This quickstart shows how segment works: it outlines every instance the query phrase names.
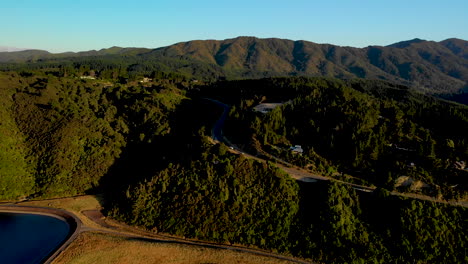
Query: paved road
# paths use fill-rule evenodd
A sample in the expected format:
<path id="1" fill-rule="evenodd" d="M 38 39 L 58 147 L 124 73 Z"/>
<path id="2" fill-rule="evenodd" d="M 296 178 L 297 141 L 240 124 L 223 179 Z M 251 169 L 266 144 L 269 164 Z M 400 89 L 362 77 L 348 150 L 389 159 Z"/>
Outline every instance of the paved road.
<path id="1" fill-rule="evenodd" d="M 212 131 L 212 138 L 216 141 L 221 142 L 225 142 L 225 141 L 222 130 L 223 127 L 226 119 L 229 113 L 230 107 L 227 105 L 216 100 L 208 98 L 204 98 L 214 103 L 220 107 L 223 108 L 223 112 L 214 125 Z"/>
<path id="2" fill-rule="evenodd" d="M 269 158 L 275 160 L 277 166 L 290 175 L 294 179 L 305 182 L 312 182 L 328 180 L 338 182 L 350 186 L 357 191 L 368 192 L 372 192 L 377 188 L 347 182 L 330 177 L 316 174 L 298 167 L 283 160 L 268 153 L 264 152 L 263 154 Z M 212 132 L 212 139 L 218 142 L 222 142 L 231 148 L 235 152 L 240 153 L 247 157 L 261 161 L 266 162 L 265 160 L 254 155 L 246 153 L 246 152 L 230 142 L 227 138 L 224 137 L 222 130 L 223 126 L 229 112 L 230 107 L 222 102 L 208 98 L 204 98 L 223 108 L 224 109 L 223 113 L 214 125 Z M 409 198 L 422 200 L 452 205 L 457 206 L 468 207 L 468 201 L 448 201 L 438 200 L 432 197 L 426 195 L 407 193 L 401 193 L 393 191 L 390 194 Z"/>
<path id="3" fill-rule="evenodd" d="M 224 137 L 223 131 L 223 127 L 226 119 L 229 113 L 230 107 L 220 101 L 208 98 L 204 98 L 214 103 L 219 107 L 223 108 L 223 112 L 212 128 L 212 139 L 216 142 L 220 142 L 224 143 L 232 149 L 234 153 L 242 154 L 247 157 L 261 161 L 265 161 L 263 159 L 247 153 L 242 150 L 237 146 L 231 143 L 228 139 Z M 286 171 L 289 175 L 297 180 L 308 182 L 312 182 L 315 180 L 329 180 L 329 178 L 317 174 L 313 174 L 297 167 L 281 159 L 266 153 L 264 154 L 267 155 L 278 162 L 277 166 Z"/>

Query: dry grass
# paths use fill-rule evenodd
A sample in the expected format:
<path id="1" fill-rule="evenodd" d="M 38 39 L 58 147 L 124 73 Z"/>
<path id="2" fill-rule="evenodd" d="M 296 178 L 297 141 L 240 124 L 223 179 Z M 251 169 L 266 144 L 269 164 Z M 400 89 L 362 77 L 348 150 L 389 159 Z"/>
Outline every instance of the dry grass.
<path id="1" fill-rule="evenodd" d="M 99 228 L 99 226 L 83 214 L 82 211 L 87 210 L 93 210 L 101 208 L 101 205 L 99 201 L 101 199 L 99 196 L 89 195 L 85 196 L 73 197 L 70 198 L 54 199 L 38 201 L 30 201 L 19 203 L 19 205 L 28 206 L 33 206 L 50 207 L 55 208 L 64 209 L 75 214 L 82 222 L 85 226 Z"/>
<path id="2" fill-rule="evenodd" d="M 256 255 L 247 253 L 241 253 L 228 250 L 216 249 L 210 249 L 194 246 L 163 243 L 145 242 L 104 234 L 93 233 L 83 233 L 52 263 L 56 264 L 67 263 L 79 264 L 98 263 L 102 264 L 135 263 L 147 263 L 196 264 L 221 263 L 225 264 L 242 263 L 250 264 L 259 263 L 269 263 L 273 264 L 280 263 L 289 263 L 291 262 Z"/>
<path id="3" fill-rule="evenodd" d="M 273 258 L 264 257 L 253 254 L 220 249 L 213 249 L 195 246 L 164 243 L 147 242 L 115 236 L 109 234 L 85 232 L 80 234 L 76 240 L 63 252 L 59 256 L 53 263 L 81 263 L 85 264 L 92 263 L 156 263 L 189 264 L 194 263 L 199 264 L 224 263 L 228 264 L 235 263 L 269 263 L 273 264 L 280 263 L 291 263 Z M 29 206 L 37 206 L 64 209 L 73 213 L 80 218 L 84 225 L 89 227 L 102 228 L 92 221 L 82 213 L 82 211 L 100 209 L 101 205 L 99 196 L 88 195 L 77 197 L 22 202 L 18 205 Z M 126 233 L 125 231 L 119 228 L 120 231 Z"/>

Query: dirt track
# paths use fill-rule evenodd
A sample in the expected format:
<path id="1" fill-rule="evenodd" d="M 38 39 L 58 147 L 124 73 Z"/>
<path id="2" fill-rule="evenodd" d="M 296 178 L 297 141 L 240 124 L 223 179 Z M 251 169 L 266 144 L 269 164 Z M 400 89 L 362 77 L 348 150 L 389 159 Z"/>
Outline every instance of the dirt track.
<path id="1" fill-rule="evenodd" d="M 45 259 L 44 263 L 50 263 L 73 242 L 80 233 L 85 232 L 96 232 L 120 236 L 137 240 L 148 242 L 167 243 L 194 246 L 216 249 L 222 249 L 259 255 L 289 261 L 292 263 L 302 263 L 306 264 L 313 263 L 304 260 L 275 254 L 265 250 L 244 247 L 235 245 L 219 244 L 210 242 L 191 239 L 186 239 L 174 236 L 161 234 L 157 234 L 133 227 L 114 221 L 105 218 L 99 210 L 86 210 L 81 212 L 99 227 L 89 227 L 83 224 L 81 220 L 72 213 L 65 210 L 43 207 L 21 206 L 13 204 L 7 205 L 0 205 L 0 212 L 8 212 L 27 213 L 45 215 L 55 217 L 67 221 L 70 225 L 70 233 L 63 244 L 55 251 Z"/>

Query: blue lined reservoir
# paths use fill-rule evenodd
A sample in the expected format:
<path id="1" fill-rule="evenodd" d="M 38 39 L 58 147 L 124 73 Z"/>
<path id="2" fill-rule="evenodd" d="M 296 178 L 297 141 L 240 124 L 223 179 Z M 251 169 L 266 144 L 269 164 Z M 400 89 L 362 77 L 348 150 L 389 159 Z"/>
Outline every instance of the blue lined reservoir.
<path id="1" fill-rule="evenodd" d="M 25 213 L 18 213 L 0 212 L 0 263 L 40 263 L 63 243 L 70 231 L 70 227 L 68 223 L 62 219 L 51 216 Z"/>

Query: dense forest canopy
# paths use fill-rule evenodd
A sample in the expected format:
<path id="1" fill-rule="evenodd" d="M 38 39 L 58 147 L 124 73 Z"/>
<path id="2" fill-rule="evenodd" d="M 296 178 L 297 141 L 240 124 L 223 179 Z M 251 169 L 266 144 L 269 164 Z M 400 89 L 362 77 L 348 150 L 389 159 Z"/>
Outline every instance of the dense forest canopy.
<path id="1" fill-rule="evenodd" d="M 225 134 L 235 143 L 242 144 L 255 153 L 265 151 L 297 165 L 326 174 L 346 173 L 358 177 L 368 183 L 392 189 L 398 177 L 407 176 L 430 185 L 422 191 L 434 195 L 445 195 L 449 198 L 466 196 L 468 171 L 464 169 L 468 160 L 468 107 L 422 94 L 407 87 L 380 81 L 368 81 L 358 80 L 342 81 L 333 79 L 285 78 L 276 79 L 250 80 L 222 83 L 211 89 L 204 91 L 233 105 L 226 126 Z M 255 106 L 268 102 L 279 103 L 279 106 L 266 113 L 256 111 Z M 297 155 L 289 149 L 295 145 L 301 145 L 304 153 Z"/>
<path id="2" fill-rule="evenodd" d="M 98 186 L 101 179 L 128 145 L 140 141 L 150 142 L 154 137 L 162 136 L 170 132 L 168 117 L 185 98 L 184 92 L 169 85 L 149 88 L 138 86 L 116 85 L 102 81 L 80 80 L 75 78 L 59 77 L 48 75 L 23 77 L 16 73 L 1 73 L 2 109 L 2 122 L 0 127 L 6 133 L 2 133 L 2 161 L 1 172 L 2 178 L 0 192 L 1 198 L 14 198 L 32 194 L 46 196 L 81 194 Z"/>
<path id="3" fill-rule="evenodd" d="M 466 106 L 438 99 L 398 84 L 360 79 L 345 80 L 300 77 L 218 82 L 194 79 L 192 59 L 185 70 L 172 74 L 170 63 L 125 65 L 110 53 L 108 59 L 102 60 L 87 56 L 66 62 L 49 60 L 25 65 L 15 64 L 3 65 L 5 71 L 0 72 L 0 199 L 61 197 L 89 193 L 103 193 L 106 201 L 105 208 L 108 216 L 151 230 L 224 243 L 235 243 L 262 248 L 326 263 L 463 263 L 467 261 L 467 210 L 463 207 L 415 200 L 394 195 L 389 192 L 398 176 L 407 176 L 431 186 L 417 191 L 440 198 L 461 199 L 466 193 L 468 173 L 460 167 L 468 161 L 468 111 Z M 211 139 L 211 128 L 223 110 L 206 97 L 219 100 L 232 106 L 223 133 L 250 153 L 266 152 L 313 171 L 339 179 L 356 181 L 378 187 L 373 193 L 365 193 L 336 182 L 303 183 L 295 181 L 272 163 L 250 159 Z M 265 114 L 252 110 L 257 104 L 274 102 L 282 104 Z M 292 154 L 289 147 L 300 144 L 304 150 L 302 155 Z M 199 69 L 218 78 L 216 67 Z M 171 60 L 180 64 L 186 59 Z M 412 191 L 399 187 L 397 191 Z"/>

